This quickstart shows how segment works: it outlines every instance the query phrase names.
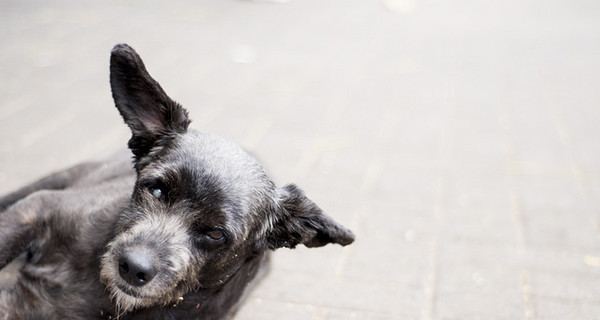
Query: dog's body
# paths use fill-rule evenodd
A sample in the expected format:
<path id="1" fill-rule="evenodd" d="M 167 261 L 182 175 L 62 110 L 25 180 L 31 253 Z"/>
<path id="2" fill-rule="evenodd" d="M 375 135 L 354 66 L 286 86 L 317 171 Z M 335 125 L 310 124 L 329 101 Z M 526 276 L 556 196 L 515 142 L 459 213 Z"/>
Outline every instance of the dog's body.
<path id="1" fill-rule="evenodd" d="M 351 232 L 329 218 L 294 185 L 276 187 L 258 162 L 234 144 L 213 135 L 188 130 L 189 121 L 186 110 L 170 99 L 148 73 L 136 52 L 126 45 L 116 45 L 111 55 L 111 84 L 116 106 L 133 133 L 129 145 L 134 155 L 134 169 L 128 160 L 84 164 L 52 175 L 0 199 L 0 269 L 22 253 L 27 251 L 27 258 L 14 287 L 0 291 L 0 319 L 225 319 L 233 315 L 244 292 L 265 270 L 270 250 L 303 244 L 312 248 L 330 243 L 350 244 L 354 238 Z"/>

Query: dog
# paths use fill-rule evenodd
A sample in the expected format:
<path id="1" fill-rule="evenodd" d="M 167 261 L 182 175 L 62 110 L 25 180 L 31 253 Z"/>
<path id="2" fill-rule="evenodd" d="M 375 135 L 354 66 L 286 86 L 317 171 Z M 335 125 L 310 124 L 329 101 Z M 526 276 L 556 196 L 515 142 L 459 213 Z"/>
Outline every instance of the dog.
<path id="1" fill-rule="evenodd" d="M 132 134 L 128 144 L 134 159 L 114 160 L 85 163 L 51 175 L 0 198 L 0 269 L 21 255 L 25 260 L 15 284 L 0 291 L 0 319 L 231 319 L 243 298 L 267 270 L 270 252 L 281 247 L 293 248 L 300 244 L 310 247 L 319 247 L 331 243 L 349 246 L 354 240 L 353 233 L 329 217 L 294 184 L 277 187 L 258 161 L 235 144 L 217 136 L 189 129 L 190 121 L 186 110 L 170 98 L 149 74 L 137 52 L 125 43 L 113 47 L 110 60 L 110 82 L 115 105 Z"/>

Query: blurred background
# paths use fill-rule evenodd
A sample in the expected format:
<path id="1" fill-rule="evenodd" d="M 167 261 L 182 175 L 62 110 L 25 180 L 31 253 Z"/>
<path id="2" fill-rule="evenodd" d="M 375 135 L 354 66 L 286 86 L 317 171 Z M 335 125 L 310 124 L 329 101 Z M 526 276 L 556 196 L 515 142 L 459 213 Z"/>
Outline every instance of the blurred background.
<path id="1" fill-rule="evenodd" d="M 192 127 L 234 140 L 262 160 L 278 184 L 295 182 L 330 215 L 355 231 L 358 240 L 349 247 L 330 246 L 318 249 L 279 250 L 275 253 L 273 270 L 240 311 L 238 319 L 600 319 L 600 2 L 587 0 L 531 0 L 477 1 L 402 0 L 126 1 L 0 1 L 0 195 L 43 175 L 81 161 L 108 157 L 125 146 L 130 134 L 113 106 L 108 79 L 109 52 L 116 43 L 126 42 L 135 48 L 168 94 L 191 111 Z M 14 277 L 14 269 L 3 272 Z"/>

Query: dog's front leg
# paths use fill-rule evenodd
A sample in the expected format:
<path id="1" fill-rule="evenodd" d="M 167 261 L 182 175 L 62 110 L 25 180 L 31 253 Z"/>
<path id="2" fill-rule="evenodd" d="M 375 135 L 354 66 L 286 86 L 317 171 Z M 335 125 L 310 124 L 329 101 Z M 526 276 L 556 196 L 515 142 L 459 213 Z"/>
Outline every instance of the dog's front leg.
<path id="1" fill-rule="evenodd" d="M 53 196 L 51 191 L 41 191 L 31 195 L 25 199 L 8 208 L 0 217 L 0 269 L 4 268 L 10 262 L 24 251 L 31 242 L 42 230 L 42 226 L 46 224 L 48 218 L 54 209 L 53 200 Z"/>
<path id="2" fill-rule="evenodd" d="M 64 170 L 53 173 L 41 179 L 23 187 L 9 194 L 0 197 L 0 213 L 20 200 L 37 191 L 44 190 L 59 190 L 64 189 L 74 184 L 82 176 L 99 167 L 103 164 L 101 163 L 83 163 Z"/>

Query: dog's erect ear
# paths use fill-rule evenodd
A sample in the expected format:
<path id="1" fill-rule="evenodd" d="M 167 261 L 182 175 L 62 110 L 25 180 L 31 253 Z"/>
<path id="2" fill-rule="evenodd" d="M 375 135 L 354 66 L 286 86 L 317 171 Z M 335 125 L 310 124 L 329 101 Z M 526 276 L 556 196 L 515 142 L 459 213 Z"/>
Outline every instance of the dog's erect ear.
<path id="1" fill-rule="evenodd" d="M 345 246 L 351 244 L 355 238 L 353 233 L 322 212 L 318 206 L 304 195 L 303 191 L 293 184 L 290 184 L 278 189 L 278 203 L 272 227 L 267 233 L 266 239 L 268 248 L 273 249 L 284 247 L 293 248 L 299 244 L 303 244 L 308 247 L 318 247 L 323 246 L 329 243 L 336 243 Z"/>
<path id="2" fill-rule="evenodd" d="M 125 44 L 118 44 L 112 49 L 110 63 L 110 83 L 115 104 L 125 122 L 131 128 L 132 136 L 128 145 L 138 160 L 149 152 L 158 140 L 167 135 L 186 132 L 189 122 L 187 111 L 168 97 L 161 87 L 148 73 L 143 62 L 134 49 Z"/>

